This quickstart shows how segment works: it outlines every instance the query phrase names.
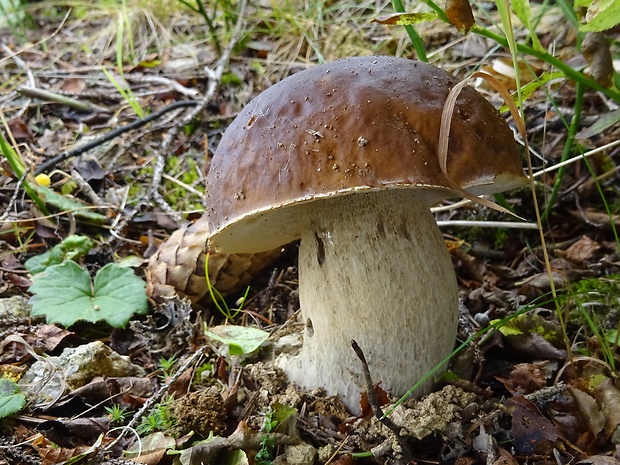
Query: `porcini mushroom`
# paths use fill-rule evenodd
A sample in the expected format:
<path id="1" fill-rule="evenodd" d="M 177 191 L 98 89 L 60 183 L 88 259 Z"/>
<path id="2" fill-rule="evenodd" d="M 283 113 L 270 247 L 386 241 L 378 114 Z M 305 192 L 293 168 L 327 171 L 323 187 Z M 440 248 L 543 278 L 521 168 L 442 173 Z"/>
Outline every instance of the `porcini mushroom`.
<path id="1" fill-rule="evenodd" d="M 301 352 L 283 363 L 288 379 L 307 389 L 323 387 L 328 394 L 339 395 L 351 412 L 359 412 L 359 397 L 363 384 L 360 365 L 349 343 L 354 338 L 365 352 L 372 374 L 390 394 L 401 395 L 451 352 L 455 342 L 458 311 L 458 290 L 451 260 L 429 206 L 456 194 L 440 168 L 437 153 L 441 114 L 448 92 L 459 81 L 448 73 L 425 63 L 390 57 L 361 57 L 344 59 L 296 73 L 261 93 L 247 105 L 226 131 L 214 155 L 206 183 L 210 200 L 210 248 L 222 252 L 262 252 L 301 238 L 299 254 L 299 294 L 304 332 Z M 448 178 L 473 194 L 487 194 L 517 187 L 525 181 L 512 133 L 495 108 L 473 89 L 467 86 L 459 95 L 452 118 L 447 163 Z"/>

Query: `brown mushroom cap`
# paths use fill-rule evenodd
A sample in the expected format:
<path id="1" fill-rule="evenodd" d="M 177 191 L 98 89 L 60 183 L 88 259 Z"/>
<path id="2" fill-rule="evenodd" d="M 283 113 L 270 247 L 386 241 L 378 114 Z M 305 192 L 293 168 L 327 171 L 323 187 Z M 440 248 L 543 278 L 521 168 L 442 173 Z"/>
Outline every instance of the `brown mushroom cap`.
<path id="1" fill-rule="evenodd" d="M 455 194 L 440 169 L 437 153 L 441 115 L 448 92 L 458 81 L 455 77 L 431 65 L 405 59 L 378 56 L 348 58 L 302 71 L 267 89 L 248 104 L 226 131 L 214 156 L 207 180 L 210 209 L 211 247 L 222 252 L 259 252 L 271 249 L 299 238 L 298 215 L 295 206 L 318 198 L 391 188 L 429 187 L 429 205 Z M 496 109 L 472 88 L 465 87 L 459 96 L 453 113 L 448 153 L 448 175 L 461 187 L 477 194 L 498 192 L 519 186 L 525 181 L 512 132 Z"/>

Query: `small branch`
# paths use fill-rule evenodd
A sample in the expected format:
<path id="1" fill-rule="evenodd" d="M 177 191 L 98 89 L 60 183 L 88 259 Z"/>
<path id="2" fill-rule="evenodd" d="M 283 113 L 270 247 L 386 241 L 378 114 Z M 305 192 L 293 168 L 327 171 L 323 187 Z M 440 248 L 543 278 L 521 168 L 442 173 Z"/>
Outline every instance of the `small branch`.
<path id="1" fill-rule="evenodd" d="M 76 99 L 69 97 L 47 90 L 34 87 L 24 86 L 17 87 L 18 92 L 27 97 L 59 104 L 84 112 L 93 111 L 101 111 L 110 112 L 107 109 L 95 106 L 87 102 L 80 101 Z"/>
<path id="2" fill-rule="evenodd" d="M 130 82 L 147 83 L 151 83 L 164 85 L 176 92 L 191 98 L 199 98 L 199 91 L 196 89 L 189 88 L 182 85 L 177 81 L 161 76 L 149 76 L 130 74 L 125 74 L 124 77 L 126 81 Z"/>
<path id="3" fill-rule="evenodd" d="M 488 221 L 466 220 L 447 220 L 443 221 L 437 221 L 438 226 L 443 227 L 482 227 L 495 228 L 518 229 L 538 229 L 538 225 L 535 223 L 531 223 L 499 221 Z"/>
<path id="4" fill-rule="evenodd" d="M 59 163 L 70 158 L 80 155 L 113 139 L 124 133 L 141 127 L 158 118 L 168 112 L 183 107 L 195 106 L 199 104 L 197 101 L 178 101 L 155 112 L 142 119 L 140 119 L 111 131 L 102 136 L 91 141 L 81 146 L 65 151 L 40 165 L 35 172 L 36 175 L 46 171 L 55 166 Z"/>
<path id="5" fill-rule="evenodd" d="M 351 345 L 357 356 L 361 360 L 366 387 L 369 405 L 371 406 L 374 416 L 392 432 L 396 438 L 402 450 L 403 457 L 407 462 L 411 462 L 413 459 L 412 454 L 404 438 L 400 434 L 400 428 L 392 422 L 388 417 L 385 417 L 378 400 L 373 384 L 368 365 L 364 353 L 355 340 L 351 339 Z"/>
<path id="6" fill-rule="evenodd" d="M 88 197 L 92 204 L 101 207 L 109 207 L 110 205 L 105 202 L 101 199 L 90 185 L 81 175 L 77 170 L 73 169 L 70 172 L 72 178 L 77 184 L 81 191 Z"/>

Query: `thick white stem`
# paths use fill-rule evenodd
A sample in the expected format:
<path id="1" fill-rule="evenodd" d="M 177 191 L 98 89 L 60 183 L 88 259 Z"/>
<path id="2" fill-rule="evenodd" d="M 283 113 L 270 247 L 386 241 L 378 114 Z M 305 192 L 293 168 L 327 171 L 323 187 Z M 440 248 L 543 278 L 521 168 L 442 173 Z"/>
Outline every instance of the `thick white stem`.
<path id="1" fill-rule="evenodd" d="M 322 387 L 331 395 L 338 395 L 352 412 L 359 413 L 359 397 L 364 388 L 361 366 L 350 345 L 351 339 L 355 339 L 366 354 L 373 380 L 382 382 L 382 387 L 392 394 L 401 395 L 451 352 L 455 342 L 458 312 L 458 291 L 451 259 L 426 201 L 413 188 L 350 195 L 318 200 L 306 206 L 299 257 L 300 301 L 305 326 L 301 352 L 286 363 L 284 368 L 290 380 L 307 389 Z M 418 393 L 429 389 L 431 383 L 426 383 Z"/>

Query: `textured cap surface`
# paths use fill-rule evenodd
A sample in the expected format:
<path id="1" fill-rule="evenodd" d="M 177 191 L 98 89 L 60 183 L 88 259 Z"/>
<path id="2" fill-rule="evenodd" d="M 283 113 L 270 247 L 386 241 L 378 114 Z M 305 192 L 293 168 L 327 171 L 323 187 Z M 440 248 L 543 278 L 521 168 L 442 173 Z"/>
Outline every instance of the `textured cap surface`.
<path id="1" fill-rule="evenodd" d="M 435 189 L 434 201 L 454 195 L 440 169 L 437 154 L 441 114 L 448 92 L 459 80 L 444 71 L 424 63 L 392 57 L 356 57 L 314 67 L 291 76 L 264 91 L 248 104 L 226 131 L 215 153 L 207 179 L 210 210 L 211 247 L 221 252 L 261 252 L 299 238 L 297 204 L 333 195 L 348 195 L 354 192 L 418 186 Z M 495 108 L 473 89 L 466 87 L 460 94 L 453 114 L 447 163 L 449 176 L 463 188 L 475 193 L 497 192 L 521 185 L 525 181 L 512 132 Z"/>

